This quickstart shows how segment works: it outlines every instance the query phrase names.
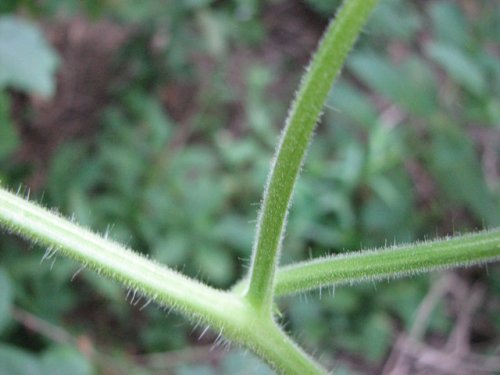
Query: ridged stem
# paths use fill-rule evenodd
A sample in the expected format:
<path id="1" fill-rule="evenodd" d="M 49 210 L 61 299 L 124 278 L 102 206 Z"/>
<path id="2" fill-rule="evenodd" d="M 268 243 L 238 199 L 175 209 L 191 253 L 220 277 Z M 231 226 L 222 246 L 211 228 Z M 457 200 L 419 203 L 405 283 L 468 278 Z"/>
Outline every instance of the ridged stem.
<path id="1" fill-rule="evenodd" d="M 279 258 L 280 249 L 285 230 L 287 214 L 295 184 L 316 124 L 333 83 L 340 71 L 349 52 L 378 0 L 346 0 L 334 19 L 330 24 L 304 76 L 292 106 L 274 158 L 264 193 L 261 208 L 259 212 L 257 228 L 253 247 L 251 268 L 249 273 L 246 297 L 256 308 L 263 309 L 271 314 L 275 272 Z"/>
<path id="2" fill-rule="evenodd" d="M 500 260 L 500 228 L 492 230 L 463 235 L 431 241 L 402 245 L 385 249 L 372 250 L 327 257 L 299 263 L 281 268 L 277 273 L 276 288 L 276 295 L 286 295 L 334 285 L 354 284 L 365 281 L 399 278 L 430 271 L 462 266 L 470 266 Z"/>
<path id="3" fill-rule="evenodd" d="M 156 263 L 110 240 L 77 225 L 60 216 L 5 190 L 0 189 L 0 225 L 34 243 L 48 248 L 44 258 L 51 258 L 60 252 L 105 276 L 121 282 L 132 290 L 132 294 L 136 289 L 146 300 L 151 299 L 159 303 L 170 306 L 196 318 L 208 320 L 217 327 L 222 327 L 224 323 L 222 317 L 226 316 L 225 309 L 239 308 L 240 301 L 236 301 L 228 293 L 211 288 L 166 267 Z"/>
<path id="4" fill-rule="evenodd" d="M 81 263 L 86 267 L 114 280 L 121 282 L 130 289 L 131 303 L 136 304 L 142 299 L 141 306 L 154 302 L 182 312 L 192 321 L 208 325 L 225 337 L 254 351 L 281 374 L 325 374 L 319 365 L 282 332 L 270 316 L 264 316 L 238 294 L 220 291 L 198 282 L 144 257 L 110 240 L 94 233 L 10 192 L 0 188 L 0 226 L 23 237 L 36 244 L 46 247 L 46 252 L 42 259 L 50 259 L 60 253 Z"/>

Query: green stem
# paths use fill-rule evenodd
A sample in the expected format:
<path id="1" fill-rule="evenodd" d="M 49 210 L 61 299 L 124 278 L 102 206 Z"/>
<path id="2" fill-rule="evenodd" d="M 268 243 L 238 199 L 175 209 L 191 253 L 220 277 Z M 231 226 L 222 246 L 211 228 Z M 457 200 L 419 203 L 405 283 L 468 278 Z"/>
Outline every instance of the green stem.
<path id="1" fill-rule="evenodd" d="M 171 306 L 193 317 L 205 320 L 219 328 L 224 325 L 223 318 L 228 314 L 223 310 L 240 309 L 230 294 L 211 288 L 159 264 L 155 263 L 109 239 L 104 238 L 36 205 L 0 188 L 0 224 L 9 230 L 19 234 L 34 243 L 44 246 L 48 249 L 45 256 L 51 256 L 59 252 L 108 277 L 119 281 L 133 290 L 137 290 L 148 299 L 152 299 L 161 304 Z"/>
<path id="2" fill-rule="evenodd" d="M 305 153 L 329 91 L 360 31 L 378 0 L 346 0 L 334 20 L 329 26 L 303 79 L 289 114 L 272 166 L 267 182 L 259 215 L 252 255 L 252 264 L 249 274 L 246 298 L 255 306 L 271 312 L 274 278 L 285 228 L 287 214 L 294 186 L 304 159 Z"/>
<path id="3" fill-rule="evenodd" d="M 404 245 L 386 249 L 365 251 L 318 259 L 295 264 L 281 268 L 277 274 L 276 281 L 276 295 L 282 295 L 292 294 L 333 285 L 352 284 L 360 282 L 404 277 L 425 272 L 461 266 L 469 266 L 493 261 L 500 260 L 500 227 L 493 230 L 464 235 L 427 242 Z"/>
<path id="4" fill-rule="evenodd" d="M 227 338 L 242 345 L 258 354 L 280 373 L 287 374 L 320 374 L 324 373 L 317 364 L 284 334 L 268 315 L 264 316 L 243 298 L 235 293 L 219 291 L 180 274 L 164 266 L 158 264 L 118 244 L 89 231 L 39 206 L 0 188 L 0 225 L 8 230 L 24 237 L 33 243 L 47 247 L 47 252 L 44 258 L 55 256 L 59 253 L 78 261 L 88 268 L 112 279 L 121 282 L 132 290 L 136 301 L 139 295 L 144 298 L 142 304 L 153 302 L 173 308 L 181 312 L 191 320 L 209 325 Z"/>
<path id="5" fill-rule="evenodd" d="M 256 337 L 254 341 L 259 343 L 253 347 L 254 352 L 266 360 L 278 373 L 286 375 L 325 375 L 326 371 L 319 366 L 314 360 L 302 351 L 281 329 L 276 323 L 267 316 L 267 318 L 261 319 L 254 329 L 251 330 Z"/>

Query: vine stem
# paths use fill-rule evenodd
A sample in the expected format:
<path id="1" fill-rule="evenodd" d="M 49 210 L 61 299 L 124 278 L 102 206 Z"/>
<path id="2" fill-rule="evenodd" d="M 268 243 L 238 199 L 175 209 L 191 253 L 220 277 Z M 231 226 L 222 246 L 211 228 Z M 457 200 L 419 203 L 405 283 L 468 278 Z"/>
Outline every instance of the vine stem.
<path id="1" fill-rule="evenodd" d="M 324 370 L 286 335 L 273 319 L 272 306 L 275 273 L 292 192 L 301 167 L 308 144 L 332 83 L 339 72 L 349 51 L 378 0 L 345 0 L 334 21 L 330 24 L 302 81 L 292 107 L 274 159 L 266 186 L 255 237 L 248 287 L 245 293 L 225 292 L 207 286 L 147 259 L 116 243 L 100 236 L 3 189 L 0 189 L 0 224 L 7 229 L 48 248 L 46 256 L 59 252 L 108 277 L 121 282 L 147 299 L 176 309 L 192 320 L 208 324 L 225 337 L 254 351 L 281 374 L 323 374 Z"/>
<path id="2" fill-rule="evenodd" d="M 304 76 L 292 106 L 273 161 L 264 192 L 262 203 L 259 213 L 252 253 L 252 259 L 245 296 L 257 308 L 266 310 L 271 315 L 275 273 L 286 225 L 286 219 L 294 187 L 315 127 L 329 92 L 335 79 L 339 73 L 347 56 L 378 0 L 346 0 L 329 26 Z"/>
<path id="3" fill-rule="evenodd" d="M 276 294 L 281 296 L 334 285 L 350 285 L 368 280 L 372 281 L 404 277 L 430 271 L 462 266 L 470 266 L 500 260 L 500 228 L 431 241 L 401 245 L 390 248 L 353 252 L 336 256 L 331 256 L 293 264 L 282 268 L 277 272 L 276 289 Z"/>
<path id="4" fill-rule="evenodd" d="M 215 289 L 180 274 L 173 270 L 161 265 L 69 221 L 58 215 L 1 188 L 0 189 L 0 225 L 8 230 L 24 237 L 33 243 L 44 246 L 48 249 L 44 258 L 51 258 L 57 251 L 79 262 L 102 275 L 120 282 L 132 290 L 134 295 L 140 295 L 146 301 L 150 300 L 181 312 L 194 322 L 208 325 L 222 336 L 255 352 L 281 374 L 324 374 L 324 370 L 289 338 L 269 316 L 264 316 L 238 294 Z"/>
<path id="5" fill-rule="evenodd" d="M 100 236 L 67 220 L 60 216 L 3 189 L 0 189 L 0 224 L 9 230 L 19 234 L 34 243 L 48 248 L 45 258 L 52 257 L 54 253 L 59 252 L 108 277 L 119 281 L 131 289 L 139 291 L 145 298 L 151 298 L 162 304 L 172 306 L 184 313 L 201 318 L 208 316 L 211 323 L 219 319 L 223 309 L 238 308 L 229 294 L 206 286 L 175 271 L 149 260 L 111 240 Z M 222 321 L 216 325 L 222 327 Z"/>

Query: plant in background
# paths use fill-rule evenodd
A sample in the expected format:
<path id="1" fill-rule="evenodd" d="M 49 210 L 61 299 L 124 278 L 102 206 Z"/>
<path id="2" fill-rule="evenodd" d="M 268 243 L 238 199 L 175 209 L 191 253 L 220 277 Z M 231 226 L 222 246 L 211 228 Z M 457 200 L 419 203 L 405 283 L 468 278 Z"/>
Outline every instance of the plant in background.
<path id="1" fill-rule="evenodd" d="M 99 236 L 82 227 L 5 190 L 0 190 L 0 222 L 7 231 L 13 232 L 47 248 L 43 259 L 49 259 L 60 253 L 78 261 L 85 267 L 124 284 L 128 289 L 130 302 L 146 306 L 152 302 L 177 310 L 197 324 L 205 325 L 219 333 L 216 344 L 226 340 L 239 344 L 253 351 L 279 373 L 290 374 L 320 374 L 326 371 L 290 339 L 276 321 L 274 302 L 276 297 L 334 285 L 407 276 L 431 270 L 482 263 L 500 259 L 500 230 L 496 229 L 434 241 L 321 258 L 278 268 L 289 208 L 295 184 L 316 124 L 333 82 L 340 71 L 347 55 L 378 0 L 346 0 L 327 30 L 302 81 L 293 103 L 272 164 L 259 213 L 252 253 L 251 267 L 246 278 L 227 292 L 210 287 L 139 255 L 104 236 Z"/>

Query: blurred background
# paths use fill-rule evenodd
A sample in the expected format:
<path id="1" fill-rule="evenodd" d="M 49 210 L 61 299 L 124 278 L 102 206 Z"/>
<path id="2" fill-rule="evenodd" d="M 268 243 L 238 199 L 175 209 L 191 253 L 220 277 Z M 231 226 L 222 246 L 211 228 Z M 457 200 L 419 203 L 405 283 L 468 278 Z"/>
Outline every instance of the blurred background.
<path id="1" fill-rule="evenodd" d="M 256 213 L 273 150 L 289 104 L 310 55 L 339 2 L 331 0 L 189 0 L 185 1 L 1 0 L 0 9 L 0 183 L 146 255 L 217 287 L 226 288 L 240 278 L 248 265 Z M 296 191 L 281 263 L 308 258 L 500 226 L 500 3 L 495 1 L 383 0 L 362 35 L 329 99 Z M 126 302 L 126 289 L 58 256 L 42 261 L 44 250 L 3 232 L 0 237 L 0 375 L 176 374 L 271 374 L 270 370 L 252 355 L 230 348 L 212 345 L 216 334 L 195 328 L 180 316 L 140 302 L 134 306 Z M 281 319 L 293 337 L 326 366 L 340 374 L 500 374 L 500 265 L 492 265 L 390 282 L 371 283 L 280 299 Z"/>

